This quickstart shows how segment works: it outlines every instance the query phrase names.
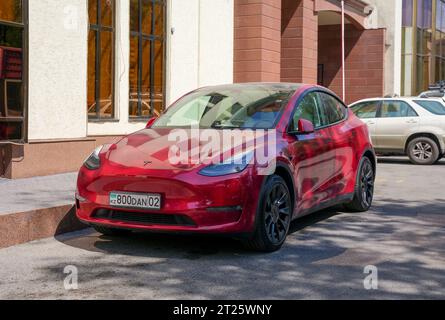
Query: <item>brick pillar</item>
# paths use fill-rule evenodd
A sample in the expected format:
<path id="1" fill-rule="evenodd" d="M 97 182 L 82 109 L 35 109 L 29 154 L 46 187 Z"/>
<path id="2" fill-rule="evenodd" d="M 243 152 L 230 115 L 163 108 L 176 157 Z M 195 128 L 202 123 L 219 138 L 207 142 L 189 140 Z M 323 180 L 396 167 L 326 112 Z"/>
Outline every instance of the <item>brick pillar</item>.
<path id="1" fill-rule="evenodd" d="M 286 82 L 297 82 L 317 84 L 317 64 L 318 42 L 318 17 L 314 11 L 314 0 L 283 0 L 282 17 L 282 31 L 281 54 L 281 81 Z"/>
<path id="2" fill-rule="evenodd" d="M 281 47 L 281 0 L 235 0 L 235 27 L 234 58 L 234 82 L 280 82 L 280 67 L 281 59 L 280 55 Z"/>

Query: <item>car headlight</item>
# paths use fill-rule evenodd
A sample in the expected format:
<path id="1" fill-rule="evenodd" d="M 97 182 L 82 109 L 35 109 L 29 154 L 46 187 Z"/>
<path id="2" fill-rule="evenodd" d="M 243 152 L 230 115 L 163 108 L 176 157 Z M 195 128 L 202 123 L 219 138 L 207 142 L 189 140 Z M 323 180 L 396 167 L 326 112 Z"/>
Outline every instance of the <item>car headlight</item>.
<path id="1" fill-rule="evenodd" d="M 208 166 L 200 170 L 198 174 L 205 176 L 214 177 L 221 176 L 243 172 L 251 162 L 254 156 L 254 151 L 248 151 L 235 156 L 221 163 Z"/>
<path id="2" fill-rule="evenodd" d="M 88 169 L 91 170 L 95 170 L 99 168 L 100 166 L 100 159 L 99 155 L 103 148 L 103 146 L 98 146 L 93 152 L 84 162 L 84 166 Z"/>

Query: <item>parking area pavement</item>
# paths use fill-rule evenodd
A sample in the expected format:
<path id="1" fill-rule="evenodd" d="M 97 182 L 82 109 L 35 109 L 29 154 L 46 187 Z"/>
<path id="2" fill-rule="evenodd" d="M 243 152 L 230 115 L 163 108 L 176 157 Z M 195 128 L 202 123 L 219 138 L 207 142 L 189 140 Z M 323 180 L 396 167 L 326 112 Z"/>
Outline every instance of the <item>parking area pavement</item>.
<path id="1" fill-rule="evenodd" d="M 262 254 L 246 251 L 235 241 L 221 238 L 136 234 L 126 238 L 114 238 L 101 236 L 90 230 L 29 243 L 0 250 L 0 299 L 94 299 L 99 298 L 118 299 L 390 299 L 445 298 L 445 160 L 432 167 L 413 166 L 404 158 L 384 158 L 379 160 L 374 207 L 370 212 L 362 214 L 347 213 L 334 209 L 321 212 L 294 222 L 290 236 L 282 250 L 271 254 Z M 70 264 L 78 269 L 78 290 L 64 289 L 64 270 Z M 368 266 L 376 266 L 378 273 L 378 290 L 365 290 L 363 282 L 366 276 L 364 269 Z"/>

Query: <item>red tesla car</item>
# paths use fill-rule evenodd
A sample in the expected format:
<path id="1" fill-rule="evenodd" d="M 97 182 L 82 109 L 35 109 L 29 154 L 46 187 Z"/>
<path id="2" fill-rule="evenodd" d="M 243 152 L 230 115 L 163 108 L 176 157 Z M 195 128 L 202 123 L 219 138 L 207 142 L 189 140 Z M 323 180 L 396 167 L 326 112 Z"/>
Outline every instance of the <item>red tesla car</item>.
<path id="1" fill-rule="evenodd" d="M 301 84 L 238 84 L 201 88 L 186 95 L 177 101 L 158 118 L 150 120 L 145 129 L 123 138 L 117 143 L 99 147 L 87 158 L 79 173 L 76 195 L 77 215 L 80 220 L 94 227 L 98 232 L 108 235 L 122 234 L 137 230 L 161 232 L 219 234 L 239 238 L 251 249 L 268 252 L 278 250 L 284 243 L 292 220 L 329 207 L 342 204 L 348 209 L 358 212 L 367 211 L 372 205 L 376 167 L 376 158 L 366 125 L 355 116 L 335 94 L 323 87 Z"/>

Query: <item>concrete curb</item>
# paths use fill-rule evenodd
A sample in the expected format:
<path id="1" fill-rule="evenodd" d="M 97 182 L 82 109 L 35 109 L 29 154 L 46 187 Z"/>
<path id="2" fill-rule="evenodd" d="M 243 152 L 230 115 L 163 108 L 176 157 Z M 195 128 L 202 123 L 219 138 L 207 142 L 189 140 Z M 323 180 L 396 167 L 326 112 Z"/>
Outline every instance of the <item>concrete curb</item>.
<path id="1" fill-rule="evenodd" d="M 77 218 L 75 214 L 75 209 L 74 205 L 66 205 L 56 207 L 29 211 L 4 215 L 0 215 L 0 248 L 4 248 L 32 241 L 46 238 L 62 234 L 87 228 L 87 226 L 81 223 Z"/>

